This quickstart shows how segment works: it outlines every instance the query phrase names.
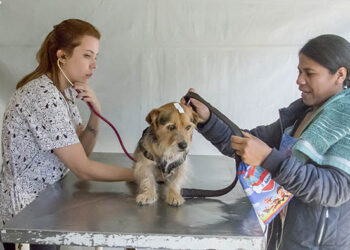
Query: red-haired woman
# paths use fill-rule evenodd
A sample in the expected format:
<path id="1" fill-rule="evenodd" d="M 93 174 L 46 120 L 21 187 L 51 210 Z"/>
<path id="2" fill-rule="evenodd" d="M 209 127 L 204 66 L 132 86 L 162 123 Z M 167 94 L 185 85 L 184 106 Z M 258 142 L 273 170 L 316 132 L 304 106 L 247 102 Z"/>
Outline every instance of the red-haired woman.
<path id="1" fill-rule="evenodd" d="M 93 150 L 99 128 L 99 118 L 92 112 L 87 124 L 84 128 L 74 99 L 79 98 L 92 104 L 96 111 L 102 111 L 96 95 L 87 83 L 97 66 L 96 59 L 99 49 L 100 32 L 88 22 L 76 19 L 68 19 L 55 26 L 45 39 L 37 54 L 38 66 L 34 71 L 26 76 L 17 84 L 17 88 L 10 100 L 4 115 L 2 133 L 3 165 L 0 177 L 0 222 L 4 224 L 10 218 L 16 214 L 35 199 L 48 185 L 56 182 L 62 178 L 69 169 L 78 177 L 85 180 L 110 181 L 129 181 L 134 179 L 133 169 L 109 165 L 89 160 L 88 156 Z M 80 90 L 78 96 L 74 89 Z M 9 245 L 5 244 L 7 250 Z"/>

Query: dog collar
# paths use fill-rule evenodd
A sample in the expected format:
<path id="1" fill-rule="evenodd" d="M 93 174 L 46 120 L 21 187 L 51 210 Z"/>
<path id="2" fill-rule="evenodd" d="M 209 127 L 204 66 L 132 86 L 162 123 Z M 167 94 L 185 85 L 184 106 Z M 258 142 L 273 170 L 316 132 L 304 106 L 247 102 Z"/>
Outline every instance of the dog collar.
<path id="1" fill-rule="evenodd" d="M 139 147 L 144 156 L 148 159 L 152 161 L 156 161 L 155 160 L 152 154 L 151 154 L 145 149 L 141 143 L 140 142 Z"/>
<path id="2" fill-rule="evenodd" d="M 143 139 L 146 134 L 152 135 L 152 131 L 150 126 L 143 131 L 143 134 L 140 141 L 138 145 L 140 151 L 143 153 L 144 157 L 151 161 L 153 161 L 157 164 L 157 168 L 163 172 L 168 174 L 174 169 L 178 167 L 183 164 L 186 159 L 187 155 L 187 153 L 184 154 L 182 158 L 176 161 L 169 163 L 159 158 L 156 159 L 152 154 L 147 151 L 143 145 Z M 157 140 L 156 137 L 155 140 Z"/>
<path id="3" fill-rule="evenodd" d="M 161 168 L 160 169 L 160 165 L 158 165 L 158 167 L 164 174 L 167 169 L 167 174 L 168 174 L 174 169 L 178 167 L 183 164 L 186 159 L 187 155 L 188 154 L 184 154 L 182 158 L 167 165 L 169 166 L 166 169 L 167 164 L 165 164 L 165 166 Z"/>
<path id="4" fill-rule="evenodd" d="M 156 161 L 152 154 L 150 154 L 140 143 L 140 149 L 144 156 L 149 160 L 156 162 L 157 166 L 157 168 L 163 172 L 168 174 L 174 169 L 178 167 L 183 164 L 186 159 L 187 155 L 188 154 L 184 154 L 182 158 L 178 160 L 171 163 L 169 163 L 166 161 L 160 159 Z"/>

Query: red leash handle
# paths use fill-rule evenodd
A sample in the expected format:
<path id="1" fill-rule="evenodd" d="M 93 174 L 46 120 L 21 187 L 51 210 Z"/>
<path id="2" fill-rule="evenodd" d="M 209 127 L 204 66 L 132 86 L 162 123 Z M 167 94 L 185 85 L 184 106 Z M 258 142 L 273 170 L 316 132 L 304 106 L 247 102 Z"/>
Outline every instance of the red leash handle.
<path id="1" fill-rule="evenodd" d="M 127 151 L 119 134 L 117 130 L 113 125 L 111 122 L 110 122 L 95 110 L 91 103 L 87 102 L 88 105 L 91 111 L 106 123 L 112 128 L 116 135 L 122 148 L 124 152 L 130 160 L 135 161 L 135 160 Z M 80 90 L 75 90 L 79 93 L 80 93 Z"/>

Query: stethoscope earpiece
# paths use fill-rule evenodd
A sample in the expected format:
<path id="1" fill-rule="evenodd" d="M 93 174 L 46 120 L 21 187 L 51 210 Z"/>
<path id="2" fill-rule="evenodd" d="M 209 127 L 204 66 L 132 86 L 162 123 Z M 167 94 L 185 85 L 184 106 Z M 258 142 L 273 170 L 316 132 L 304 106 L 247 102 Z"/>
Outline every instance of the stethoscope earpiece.
<path id="1" fill-rule="evenodd" d="M 63 75 L 66 79 L 71 85 L 71 86 L 75 86 L 74 85 L 69 79 L 66 75 L 61 67 L 60 63 L 60 59 L 62 58 L 58 58 L 57 61 L 57 65 Z M 64 57 L 63 55 L 62 59 Z"/>

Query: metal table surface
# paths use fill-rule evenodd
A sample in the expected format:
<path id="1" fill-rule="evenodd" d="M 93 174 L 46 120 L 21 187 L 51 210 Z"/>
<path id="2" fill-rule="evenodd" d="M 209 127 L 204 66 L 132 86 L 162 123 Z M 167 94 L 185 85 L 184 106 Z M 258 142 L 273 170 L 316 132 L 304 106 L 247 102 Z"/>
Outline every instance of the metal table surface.
<path id="1" fill-rule="evenodd" d="M 189 199 L 180 207 L 173 207 L 168 205 L 161 199 L 152 205 L 144 206 L 137 206 L 135 200 L 137 188 L 136 184 L 124 182 L 104 182 L 80 181 L 70 172 L 64 179 L 43 191 L 35 201 L 28 206 L 1 229 L 1 237 L 4 242 L 15 242 L 45 244 L 93 246 L 154 248 L 183 249 L 265 249 L 265 239 L 257 218 L 250 203 L 239 184 L 229 193 L 221 197 L 202 199 Z M 191 172 L 185 187 L 218 189 L 227 185 L 233 180 L 235 173 L 233 160 L 223 156 L 189 156 L 189 160 Z M 131 166 L 131 161 L 121 154 L 101 153 L 94 153 L 91 158 L 103 162 Z M 163 191 L 161 186 L 158 191 Z"/>

